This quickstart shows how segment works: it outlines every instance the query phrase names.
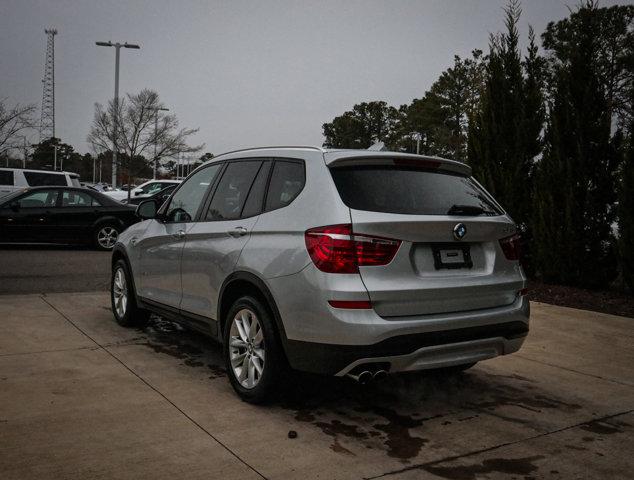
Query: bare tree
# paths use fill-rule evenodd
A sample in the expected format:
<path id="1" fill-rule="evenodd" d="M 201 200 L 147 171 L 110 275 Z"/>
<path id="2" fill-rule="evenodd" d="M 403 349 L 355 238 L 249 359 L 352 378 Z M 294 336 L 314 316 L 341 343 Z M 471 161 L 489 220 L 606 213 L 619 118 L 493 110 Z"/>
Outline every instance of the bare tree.
<path id="1" fill-rule="evenodd" d="M 158 93 L 152 90 L 145 89 L 137 94 L 127 94 L 125 98 L 119 100 L 118 110 L 113 100 L 109 101 L 107 108 L 96 102 L 94 118 L 87 141 L 97 147 L 109 150 L 114 145 L 117 151 L 127 154 L 119 162 L 128 176 L 136 176 L 137 172 L 130 172 L 130 164 L 132 160 L 142 157 L 149 158 L 144 165 L 153 165 L 155 161 L 183 153 L 193 153 L 202 150 L 205 144 L 191 146 L 187 143 L 190 136 L 198 132 L 198 129 L 179 128 L 179 123 L 174 113 L 161 116 L 156 124 L 156 116 L 161 105 Z M 117 121 L 117 130 L 115 135 L 115 117 Z M 156 156 L 153 152 L 156 145 Z M 131 194 L 128 190 L 128 199 Z"/>
<path id="2" fill-rule="evenodd" d="M 36 110 L 35 105 L 23 105 L 17 104 L 11 108 L 6 105 L 6 99 L 0 99 L 0 155 L 15 146 L 12 142 L 15 137 L 19 136 L 20 132 L 33 127 L 34 123 L 33 116 Z"/>

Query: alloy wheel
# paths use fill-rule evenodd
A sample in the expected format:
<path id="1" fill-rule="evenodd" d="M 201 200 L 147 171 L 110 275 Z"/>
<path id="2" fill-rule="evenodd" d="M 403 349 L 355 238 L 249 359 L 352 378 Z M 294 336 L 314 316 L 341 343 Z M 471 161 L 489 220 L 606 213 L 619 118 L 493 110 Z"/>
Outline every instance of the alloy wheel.
<path id="1" fill-rule="evenodd" d="M 230 330 L 229 351 L 231 366 L 235 377 L 242 387 L 249 389 L 256 387 L 262 376 L 265 365 L 265 346 L 262 327 L 255 313 L 251 310 L 246 308 L 238 311 L 233 319 Z"/>
<path id="2" fill-rule="evenodd" d="M 112 249 L 114 246 L 118 238 L 118 231 L 113 227 L 109 226 L 105 226 L 99 230 L 97 236 L 97 240 L 100 246 L 105 249 Z"/>
<path id="3" fill-rule="evenodd" d="M 118 268 L 115 273 L 112 290 L 113 301 L 117 317 L 120 319 L 124 317 L 127 311 L 128 297 L 127 283 L 125 273 L 122 268 Z"/>

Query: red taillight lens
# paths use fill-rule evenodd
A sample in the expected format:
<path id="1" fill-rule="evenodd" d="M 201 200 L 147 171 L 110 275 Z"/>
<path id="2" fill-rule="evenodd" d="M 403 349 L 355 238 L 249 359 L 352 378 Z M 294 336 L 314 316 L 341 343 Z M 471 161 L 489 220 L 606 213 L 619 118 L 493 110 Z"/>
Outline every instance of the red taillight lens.
<path id="1" fill-rule="evenodd" d="M 329 273 L 357 273 L 359 266 L 376 266 L 385 265 L 391 262 L 400 246 L 401 241 L 392 239 L 353 233 L 351 224 L 341 224 L 310 229 L 305 232 L 305 241 L 308 252 L 314 264 L 319 270 Z"/>
<path id="2" fill-rule="evenodd" d="M 519 261 L 521 258 L 521 237 L 518 233 L 513 235 L 499 240 L 502 249 L 505 256 L 508 260 L 512 260 Z"/>

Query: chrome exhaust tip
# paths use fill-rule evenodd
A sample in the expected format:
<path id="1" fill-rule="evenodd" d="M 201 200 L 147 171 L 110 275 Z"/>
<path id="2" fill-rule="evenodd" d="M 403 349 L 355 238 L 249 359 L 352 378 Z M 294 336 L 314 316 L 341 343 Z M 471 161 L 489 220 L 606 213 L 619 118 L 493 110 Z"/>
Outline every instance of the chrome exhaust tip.
<path id="1" fill-rule="evenodd" d="M 357 375 L 353 374 L 347 374 L 348 377 L 354 380 L 360 384 L 366 384 L 373 379 L 373 376 L 371 372 L 366 370 L 361 372 Z"/>
<path id="2" fill-rule="evenodd" d="M 373 378 L 376 381 L 385 379 L 388 375 L 387 371 L 383 370 L 379 370 L 374 373 Z"/>

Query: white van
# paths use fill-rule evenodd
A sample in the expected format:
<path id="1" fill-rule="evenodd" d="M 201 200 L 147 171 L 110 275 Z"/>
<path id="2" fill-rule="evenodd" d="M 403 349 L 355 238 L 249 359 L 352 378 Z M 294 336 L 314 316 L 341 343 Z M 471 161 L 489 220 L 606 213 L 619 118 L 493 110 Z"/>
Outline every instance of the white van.
<path id="1" fill-rule="evenodd" d="M 73 186 L 80 187 L 79 175 L 75 173 L 62 171 L 52 171 L 9 168 L 0 168 L 0 197 L 23 188 L 37 186 Z"/>

